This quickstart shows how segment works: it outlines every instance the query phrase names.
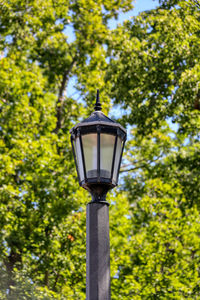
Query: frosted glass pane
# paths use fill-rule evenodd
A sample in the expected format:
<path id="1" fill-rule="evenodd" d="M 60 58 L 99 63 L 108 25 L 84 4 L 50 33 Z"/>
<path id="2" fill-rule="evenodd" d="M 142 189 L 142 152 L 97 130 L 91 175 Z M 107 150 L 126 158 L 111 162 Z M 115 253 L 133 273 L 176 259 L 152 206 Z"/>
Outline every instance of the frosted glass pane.
<path id="1" fill-rule="evenodd" d="M 113 178 L 116 182 L 117 180 L 117 175 L 119 164 L 121 154 L 122 148 L 123 143 L 122 142 L 121 138 L 118 137 L 117 140 L 117 146 L 116 150 L 115 161 L 113 174 Z"/>
<path id="2" fill-rule="evenodd" d="M 75 140 L 75 148 L 77 161 L 78 169 L 81 182 L 84 178 L 83 163 L 81 153 L 80 140 L 81 139 L 77 138 Z"/>
<path id="3" fill-rule="evenodd" d="M 88 135 L 83 135 L 82 138 L 84 153 L 85 162 L 86 168 L 86 174 L 88 178 L 98 177 L 97 176 L 97 134 L 86 134 Z"/>
<path id="4" fill-rule="evenodd" d="M 106 178 L 110 178 L 111 176 L 111 172 L 113 157 L 114 148 L 115 140 L 115 136 L 107 134 L 100 134 L 100 172 L 100 176 Z"/>

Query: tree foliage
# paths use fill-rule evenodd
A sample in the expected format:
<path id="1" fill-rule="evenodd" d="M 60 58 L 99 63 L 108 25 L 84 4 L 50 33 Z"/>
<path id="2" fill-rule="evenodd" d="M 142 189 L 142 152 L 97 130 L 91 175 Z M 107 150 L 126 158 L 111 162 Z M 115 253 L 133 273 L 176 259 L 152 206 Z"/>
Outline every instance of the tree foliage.
<path id="1" fill-rule="evenodd" d="M 200 145 L 199 140 L 200 118 L 200 70 L 199 43 L 200 11 L 196 1 L 161 1 L 161 5 L 156 9 L 144 12 L 116 29 L 111 39 L 109 51 L 112 56 L 107 77 L 112 85 L 110 96 L 115 99 L 115 103 L 122 108 L 121 121 L 130 126 L 130 138 L 122 171 L 125 176 L 123 188 L 127 190 L 130 204 L 129 215 L 132 224 L 119 268 L 118 279 L 116 286 L 116 294 L 120 294 L 120 299 L 198 299 L 200 294 L 199 277 L 199 262 L 200 258 L 199 245 L 200 219 L 199 215 Z"/>
<path id="2" fill-rule="evenodd" d="M 28 1 L 10 0 L 12 1 L 1 1 L 0 12 L 0 50 L 1 54 L 0 67 L 0 185 L 0 264 L 1 268 L 0 277 L 0 299 L 85 299 L 85 206 L 88 200 L 87 194 L 79 191 L 77 183 L 75 170 L 70 143 L 69 129 L 82 117 L 90 112 L 90 102 L 98 85 L 102 91 L 105 85 L 103 80 L 106 64 L 105 46 L 109 35 L 108 21 L 112 18 L 117 16 L 119 12 L 129 10 L 132 6 L 130 0 L 120 1 L 42 1 L 38 0 Z M 88 96 L 86 100 L 89 107 L 88 111 L 74 98 L 70 96 L 67 89 L 70 83 L 70 79 L 76 79 L 76 89 L 80 94 L 84 92 L 84 87 L 82 83 L 84 76 L 88 77 Z M 104 97 L 106 111 L 109 105 L 108 97 Z"/>
<path id="3" fill-rule="evenodd" d="M 78 188 L 70 143 L 69 130 L 73 124 L 91 112 L 96 88 L 100 87 L 104 110 L 108 112 L 111 98 L 121 114 L 120 121 L 130 130 L 121 172 L 121 187 L 110 195 L 111 263 L 111 277 L 112 299 L 198 299 L 200 294 L 199 246 L 200 220 L 199 216 L 200 166 L 200 146 L 199 139 L 200 117 L 200 69 L 199 58 L 200 7 L 198 0 L 160 0 L 160 5 L 156 9 L 145 11 L 113 30 L 108 29 L 109 20 L 117 17 L 120 11 L 128 11 L 132 6 L 131 0 L 117 1 L 88 0 L 68 1 L 1 1 L 0 14 L 0 183 L 0 299 L 85 299 L 85 208 L 89 195 Z M 76 95 L 69 95 L 69 84 L 75 80 Z M 84 94 L 84 101 L 77 99 L 77 93 L 81 99 Z"/>

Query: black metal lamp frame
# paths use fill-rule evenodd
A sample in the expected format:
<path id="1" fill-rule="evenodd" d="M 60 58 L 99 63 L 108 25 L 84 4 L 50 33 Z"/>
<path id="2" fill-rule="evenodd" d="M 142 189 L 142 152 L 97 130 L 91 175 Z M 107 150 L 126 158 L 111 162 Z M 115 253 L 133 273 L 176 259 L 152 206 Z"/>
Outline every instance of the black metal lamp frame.
<path id="1" fill-rule="evenodd" d="M 119 124 L 115 122 L 107 117 L 101 112 L 101 105 L 99 99 L 99 93 L 97 90 L 97 99 L 95 107 L 95 112 L 87 119 L 77 125 L 71 129 L 71 140 L 74 158 L 75 158 L 75 162 L 80 185 L 91 193 L 92 197 L 92 201 L 97 202 L 102 201 L 104 202 L 108 191 L 118 185 L 119 172 L 123 151 L 127 135 L 126 134 L 126 130 Z M 82 136 L 86 134 L 90 134 L 95 132 L 97 135 L 97 176 L 93 178 L 89 178 L 87 177 L 85 161 L 83 147 Z M 115 140 L 113 154 L 112 165 L 111 170 L 111 174 L 110 178 L 106 178 L 101 176 L 100 171 L 100 155 L 101 135 L 102 133 L 111 135 L 115 136 Z M 83 168 L 84 178 L 82 181 L 80 177 L 77 160 L 74 144 L 76 138 L 80 138 L 80 143 L 81 155 L 83 164 Z M 117 142 L 118 136 L 122 141 L 122 147 L 118 167 L 116 180 L 113 179 L 113 175 L 115 163 L 116 154 L 117 146 Z"/>

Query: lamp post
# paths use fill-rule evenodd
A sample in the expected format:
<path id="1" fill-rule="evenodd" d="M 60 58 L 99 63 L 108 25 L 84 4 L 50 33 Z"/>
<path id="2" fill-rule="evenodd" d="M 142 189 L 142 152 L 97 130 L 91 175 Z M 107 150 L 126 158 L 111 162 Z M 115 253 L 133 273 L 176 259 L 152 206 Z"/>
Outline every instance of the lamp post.
<path id="1" fill-rule="evenodd" d="M 109 190 L 117 186 L 122 155 L 126 138 L 126 131 L 123 127 L 106 116 L 101 111 L 101 106 L 99 98 L 99 91 L 97 91 L 97 97 L 95 107 L 95 111 L 86 119 L 72 128 L 70 132 L 73 152 L 80 186 L 89 191 L 92 197 L 92 201 L 87 204 L 86 231 L 87 231 L 86 238 L 86 266 L 87 270 L 86 281 L 86 300 L 110 300 L 110 257 L 109 234 L 109 204 L 106 200 L 106 195 Z"/>

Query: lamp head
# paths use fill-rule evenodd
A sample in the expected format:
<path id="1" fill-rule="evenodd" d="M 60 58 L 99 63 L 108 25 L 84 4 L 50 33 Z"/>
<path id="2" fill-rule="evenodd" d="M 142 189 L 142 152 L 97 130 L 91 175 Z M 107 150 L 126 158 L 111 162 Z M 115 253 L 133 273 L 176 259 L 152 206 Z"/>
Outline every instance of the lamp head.
<path id="1" fill-rule="evenodd" d="M 122 155 L 127 135 L 125 129 L 120 124 L 115 122 L 106 116 L 101 111 L 101 106 L 99 96 L 99 91 L 97 91 L 97 97 L 95 106 L 95 110 L 89 117 L 73 127 L 70 131 L 73 151 L 75 161 L 80 185 L 91 193 L 93 197 L 93 201 L 98 201 L 103 198 L 104 198 L 107 192 L 118 184 L 118 179 Z"/>

